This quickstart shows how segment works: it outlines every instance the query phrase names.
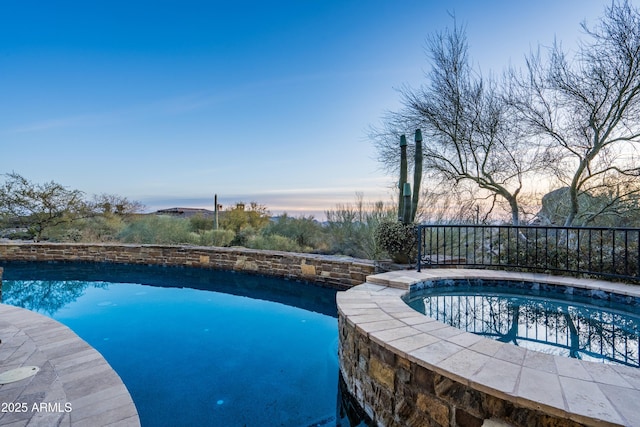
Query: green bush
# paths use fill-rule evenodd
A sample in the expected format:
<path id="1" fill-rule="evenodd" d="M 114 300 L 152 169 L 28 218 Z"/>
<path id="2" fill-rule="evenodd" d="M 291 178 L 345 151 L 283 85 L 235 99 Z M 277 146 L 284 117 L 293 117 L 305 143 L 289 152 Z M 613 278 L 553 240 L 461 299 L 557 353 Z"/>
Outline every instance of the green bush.
<path id="1" fill-rule="evenodd" d="M 190 224 L 188 220 L 166 216 L 152 215 L 148 215 L 134 220 L 126 226 L 118 236 L 119 240 L 126 243 L 155 244 L 199 244 L 199 239 L 198 234 L 191 232 Z"/>
<path id="2" fill-rule="evenodd" d="M 8 234 L 7 238 L 11 240 L 31 240 L 34 238 L 33 234 L 27 231 L 17 231 Z"/>
<path id="3" fill-rule="evenodd" d="M 65 223 L 49 227 L 41 233 L 39 240 L 53 242 L 80 242 L 82 239 L 82 231 L 77 227 L 79 223 Z M 35 233 L 33 233 L 35 239 Z"/>
<path id="4" fill-rule="evenodd" d="M 238 233 L 246 228 L 249 228 L 255 230 L 259 230 L 269 224 L 269 212 L 265 206 L 253 202 L 246 206 L 242 203 L 241 203 L 230 209 L 225 210 L 220 217 L 220 227 Z"/>
<path id="5" fill-rule="evenodd" d="M 207 218 L 201 214 L 197 214 L 190 218 L 189 219 L 190 227 L 192 231 L 197 232 L 202 232 L 214 229 L 213 228 L 213 219 Z"/>
<path id="6" fill-rule="evenodd" d="M 77 224 L 81 234 L 80 241 L 85 242 L 111 242 L 116 240 L 119 234 L 123 231 L 127 224 L 122 216 L 118 215 L 110 215 L 100 215 L 80 221 Z"/>
<path id="7" fill-rule="evenodd" d="M 316 221 L 312 216 L 307 217 L 303 216 L 299 218 L 290 217 L 285 213 L 276 220 L 267 225 L 262 231 L 262 236 L 275 235 L 282 236 L 288 238 L 296 243 L 301 248 L 310 247 L 316 250 L 327 247 L 326 243 L 326 238 L 324 230 L 321 224 Z"/>
<path id="8" fill-rule="evenodd" d="M 240 229 L 234 233 L 234 237 L 230 244 L 232 246 L 242 246 L 247 247 L 249 241 L 259 234 L 253 227 L 249 226 L 244 226 L 246 227 Z"/>
<path id="9" fill-rule="evenodd" d="M 195 233 L 198 237 L 200 245 L 222 247 L 229 246 L 235 237 L 235 233 L 230 230 L 226 230 L 221 229 L 217 230 L 208 230 L 201 233 Z"/>
<path id="10" fill-rule="evenodd" d="M 403 263 L 409 263 L 411 260 L 416 249 L 416 230 L 413 224 L 406 225 L 397 221 L 382 221 L 375 230 L 375 239 L 378 245 L 388 253 L 392 258 L 394 262 Z"/>
<path id="11" fill-rule="evenodd" d="M 274 250 L 292 252 L 308 252 L 313 249 L 310 247 L 302 247 L 293 240 L 287 237 L 275 234 L 268 235 L 258 235 L 254 236 L 247 241 L 247 246 L 254 249 L 270 250 Z"/>
<path id="12" fill-rule="evenodd" d="M 327 219 L 326 235 L 329 247 L 329 253 L 334 253 L 352 256 L 357 258 L 378 259 L 383 256 L 384 249 L 379 246 L 375 237 L 375 232 L 381 222 L 390 221 L 395 217 L 394 209 L 380 202 L 365 204 L 359 195 L 354 204 L 337 205 L 335 210 L 326 211 Z"/>

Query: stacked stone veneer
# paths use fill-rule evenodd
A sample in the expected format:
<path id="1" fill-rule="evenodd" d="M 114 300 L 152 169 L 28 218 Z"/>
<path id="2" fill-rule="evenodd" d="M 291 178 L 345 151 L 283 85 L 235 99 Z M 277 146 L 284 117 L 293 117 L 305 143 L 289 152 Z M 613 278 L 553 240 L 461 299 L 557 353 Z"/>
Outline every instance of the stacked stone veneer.
<path id="1" fill-rule="evenodd" d="M 373 262 L 345 257 L 234 248 L 150 245 L 94 244 L 15 243 L 0 244 L 0 261 L 67 261 L 140 264 L 175 266 L 182 266 L 231 270 L 316 282 L 329 287 L 344 289 L 363 283 L 368 275 L 373 274 L 375 269 Z"/>
<path id="2" fill-rule="evenodd" d="M 366 334 L 340 316 L 339 321 L 341 371 L 347 389 L 356 399 L 370 418 L 379 426 L 396 427 L 438 427 L 449 426 L 472 427 L 488 426 L 497 427 L 517 426 L 526 427 L 576 427 L 585 425 L 568 419 L 523 407 L 512 401 L 496 397 L 437 373 L 431 369 L 393 352 L 368 338 Z"/>

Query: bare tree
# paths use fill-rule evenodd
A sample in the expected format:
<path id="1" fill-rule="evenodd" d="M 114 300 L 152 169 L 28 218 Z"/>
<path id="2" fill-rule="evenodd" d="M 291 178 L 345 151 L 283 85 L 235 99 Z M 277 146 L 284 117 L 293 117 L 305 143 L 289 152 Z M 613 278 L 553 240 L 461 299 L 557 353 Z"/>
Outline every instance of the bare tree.
<path id="1" fill-rule="evenodd" d="M 640 137 L 640 13 L 625 0 L 613 2 L 597 26 L 589 28 L 585 22 L 581 26 L 590 40 L 581 42 L 574 56 L 570 57 L 557 42 L 549 49 L 545 58 L 538 52 L 529 56 L 525 75 L 511 72 L 514 84 L 511 88 L 510 103 L 518 112 L 518 117 L 528 128 L 529 135 L 545 138 L 547 145 L 547 164 L 553 172 L 568 188 L 570 206 L 563 224 L 568 226 L 580 221 L 580 195 L 602 192 L 602 185 L 638 179 L 640 175 L 638 144 Z M 600 215 L 620 209 L 616 201 L 624 201 L 638 192 L 636 186 L 618 186 L 618 191 L 603 211 L 585 213 L 586 220 L 593 221 L 595 214 Z M 631 189 L 629 194 L 620 194 L 620 188 Z"/>
<path id="2" fill-rule="evenodd" d="M 109 215 L 115 215 L 124 216 L 141 212 L 144 210 L 144 205 L 138 201 L 132 201 L 125 197 L 113 194 L 103 193 L 99 195 L 94 195 L 91 205 L 96 214 Z"/>
<path id="3" fill-rule="evenodd" d="M 6 180 L 0 187 L 0 217 L 27 228 L 36 241 L 41 240 L 45 231 L 50 228 L 92 215 L 91 209 L 83 199 L 84 193 L 78 190 L 71 190 L 53 181 L 43 184 L 35 184 L 15 172 L 6 174 Z"/>
<path id="4" fill-rule="evenodd" d="M 508 203 L 512 223 L 517 225 L 520 220 L 519 196 L 524 187 L 526 175 L 536 169 L 538 156 L 535 145 L 526 143 L 518 125 L 513 119 L 512 106 L 503 99 L 502 86 L 493 78 L 486 79 L 471 66 L 468 56 L 468 45 L 463 29 L 455 27 L 428 38 L 427 52 L 432 62 L 432 68 L 426 75 L 428 83 L 418 89 L 406 87 L 400 91 L 404 107 L 401 111 L 389 114 L 385 121 L 384 130 L 374 135 L 379 154 L 383 163 L 392 165 L 396 162 L 390 141 L 399 134 L 415 128 L 422 128 L 425 137 L 424 156 L 424 172 L 456 184 L 470 182 L 477 186 L 483 195 L 488 193 L 494 206 L 497 197 Z"/>
<path id="5" fill-rule="evenodd" d="M 491 193 L 480 191 L 473 183 L 457 184 L 436 177 L 426 176 L 424 188 L 421 193 L 421 203 L 418 212 L 418 217 L 424 222 L 431 224 L 463 224 L 486 223 L 491 219 L 495 219 L 495 196 Z"/>

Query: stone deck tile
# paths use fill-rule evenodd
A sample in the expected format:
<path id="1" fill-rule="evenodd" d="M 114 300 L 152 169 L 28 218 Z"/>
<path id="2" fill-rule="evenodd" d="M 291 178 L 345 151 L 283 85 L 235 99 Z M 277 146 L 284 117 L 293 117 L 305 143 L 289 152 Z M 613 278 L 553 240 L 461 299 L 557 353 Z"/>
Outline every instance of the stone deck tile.
<path id="1" fill-rule="evenodd" d="M 485 339 L 478 335 L 470 333 L 464 332 L 461 334 L 445 338 L 447 339 L 445 340 L 466 348 L 471 348 L 475 344 Z"/>
<path id="2" fill-rule="evenodd" d="M 613 369 L 623 378 L 635 389 L 640 389 L 640 369 L 630 369 L 626 367 L 618 366 L 613 366 Z"/>
<path id="3" fill-rule="evenodd" d="M 135 415 L 134 409 L 129 405 L 129 401 L 121 393 L 110 399 L 103 399 L 101 403 L 107 402 L 112 409 L 106 413 L 100 409 L 100 405 L 85 405 L 79 410 L 73 412 L 73 420 L 77 423 L 81 420 L 88 422 L 88 421 L 92 421 L 94 425 L 103 425 L 111 422 L 125 419 Z M 107 422 L 96 422 L 98 418 L 105 420 Z"/>
<path id="4" fill-rule="evenodd" d="M 417 363 L 426 362 L 427 366 L 433 368 L 437 369 L 437 364 L 442 361 L 463 350 L 463 347 L 457 345 L 437 338 L 435 342 L 424 347 L 419 348 L 408 353 L 411 359 Z"/>
<path id="5" fill-rule="evenodd" d="M 378 284 L 372 283 L 364 283 L 364 284 L 357 287 L 359 289 L 355 289 L 354 292 L 358 292 L 373 293 L 380 291 L 383 291 L 388 288 L 386 286 L 382 286 Z"/>
<path id="6" fill-rule="evenodd" d="M 99 374 L 107 374 L 111 368 L 104 365 L 101 360 L 96 360 L 87 362 L 76 365 L 70 368 L 57 370 L 65 379 L 65 381 L 72 381 L 88 377 L 92 375 Z"/>
<path id="7" fill-rule="evenodd" d="M 401 321 L 393 319 L 389 320 L 374 321 L 367 323 L 362 323 L 356 324 L 357 328 L 368 334 L 373 332 L 386 330 L 389 329 L 394 329 L 405 325 Z"/>
<path id="8" fill-rule="evenodd" d="M 554 359 L 553 355 L 543 353 L 534 351 L 527 351 L 523 365 L 524 366 L 530 368 L 535 369 L 539 371 L 557 374 L 557 370 Z"/>
<path id="9" fill-rule="evenodd" d="M 616 409 L 620 415 L 624 418 L 624 425 L 629 426 L 640 426 L 640 418 L 638 418 L 638 404 L 640 401 L 640 390 L 631 390 L 613 385 L 599 385 L 603 393 Z"/>
<path id="10" fill-rule="evenodd" d="M 560 376 L 558 377 L 560 382 L 571 419 L 582 422 L 582 417 L 593 418 L 619 424 L 624 426 L 624 421 L 596 383 L 591 381 Z"/>
<path id="11" fill-rule="evenodd" d="M 61 323 L 59 327 L 45 328 L 37 328 L 33 330 L 29 330 L 29 336 L 35 339 L 37 338 L 39 342 L 45 343 L 54 341 L 59 340 L 59 335 L 69 335 L 69 329 Z"/>
<path id="12" fill-rule="evenodd" d="M 447 339 L 460 335 L 465 332 L 461 330 L 447 325 L 443 328 L 433 329 L 429 334 L 436 337 L 440 339 L 447 340 L 450 342 L 452 341 Z"/>
<path id="13" fill-rule="evenodd" d="M 528 351 L 527 349 L 518 346 L 512 345 L 503 345 L 493 356 L 494 358 L 522 365 Z"/>
<path id="14" fill-rule="evenodd" d="M 354 315 L 350 316 L 350 320 L 356 323 L 367 323 L 381 321 L 392 320 L 393 317 L 381 310 L 377 308 L 375 309 L 371 309 L 365 313 L 360 315 Z"/>
<path id="15" fill-rule="evenodd" d="M 340 311 L 346 314 L 354 312 L 354 311 L 359 312 L 362 310 L 378 309 L 380 307 L 376 304 L 372 302 L 370 303 L 356 303 L 340 304 Z"/>
<path id="16" fill-rule="evenodd" d="M 416 329 L 426 333 L 430 333 L 436 330 L 441 329 L 449 327 L 441 322 L 431 319 L 427 318 L 427 320 L 418 324 L 411 325 Z"/>
<path id="17" fill-rule="evenodd" d="M 520 402 L 528 406 L 534 406 L 538 403 L 547 407 L 545 411 L 561 417 L 566 410 L 564 399 L 558 376 L 552 373 L 542 371 L 526 367 L 522 367 L 520 379 L 516 393 L 519 397 L 520 401 L 526 400 L 526 402 Z"/>
<path id="18" fill-rule="evenodd" d="M 370 338 L 376 342 L 381 344 L 414 335 L 421 335 L 420 331 L 417 330 L 409 326 L 404 326 L 398 328 L 388 329 L 379 331 L 375 331 L 369 334 Z"/>
<path id="19" fill-rule="evenodd" d="M 554 361 L 557 369 L 558 375 L 565 377 L 590 381 L 593 380 L 591 376 L 581 363 L 573 359 L 561 356 L 554 356 Z"/>
<path id="20" fill-rule="evenodd" d="M 513 395 L 519 380 L 522 367 L 520 364 L 513 363 L 489 357 L 487 361 L 478 372 L 469 378 L 479 390 L 491 393 L 500 397 L 507 397 L 504 395 Z"/>
<path id="21" fill-rule="evenodd" d="M 376 305 L 371 306 L 373 307 L 367 308 L 354 308 L 348 307 L 346 310 L 343 306 L 341 311 L 345 314 L 351 316 L 358 316 L 367 314 L 371 312 L 371 310 L 377 310 L 378 306 Z"/>
<path id="22" fill-rule="evenodd" d="M 627 380 L 614 369 L 612 365 L 597 363 L 584 362 L 582 364 L 585 369 L 593 380 L 598 383 L 614 385 L 625 388 L 632 389 L 633 387 Z"/>
<path id="23" fill-rule="evenodd" d="M 389 341 L 388 344 L 400 351 L 405 357 L 410 353 L 418 349 L 423 348 L 440 340 L 435 337 L 425 334 L 414 334 L 409 336 L 395 339 Z"/>
<path id="24" fill-rule="evenodd" d="M 85 362 L 96 360 L 101 360 L 102 356 L 98 353 L 94 351 L 93 352 L 91 348 L 87 348 L 82 350 L 75 353 L 62 355 L 51 359 L 55 364 L 58 370 L 61 370 L 72 367 Z"/>
<path id="25" fill-rule="evenodd" d="M 62 324 L 39 314 L 0 303 L 0 372 L 22 366 L 37 366 L 41 369 L 36 375 L 13 383 L 0 385 L 0 401 L 27 403 L 28 412 L 0 414 L 0 427 L 24 426 L 52 426 L 67 427 L 85 425 L 117 425 L 138 427 L 140 423 L 135 405 L 120 378 L 99 353 Z M 71 411 L 33 411 L 33 404 L 41 404 L 59 404 L 62 409 L 67 402 L 71 404 Z"/>
<path id="26" fill-rule="evenodd" d="M 469 383 L 469 379 L 479 372 L 482 368 L 490 359 L 490 357 L 464 348 L 458 352 L 438 363 L 438 367 L 451 374 L 451 378 L 461 383 L 466 385 Z"/>
<path id="27" fill-rule="evenodd" d="M 136 415 L 123 420 L 118 421 L 114 423 L 110 423 L 104 427 L 135 427 L 139 425 L 138 419 L 137 415 Z"/>
<path id="28" fill-rule="evenodd" d="M 410 326 L 414 326 L 429 323 L 433 323 L 429 321 L 425 321 L 425 316 L 416 312 L 417 316 L 412 313 L 400 312 L 392 312 L 393 315 L 404 323 Z"/>
<path id="29" fill-rule="evenodd" d="M 368 303 L 374 300 L 373 299 L 370 292 L 358 292 L 355 287 L 354 289 L 343 293 L 338 293 L 336 299 L 338 301 L 342 304 L 357 303 Z"/>
<path id="30" fill-rule="evenodd" d="M 482 339 L 472 344 L 467 348 L 469 348 L 479 353 L 487 355 L 492 357 L 502 348 L 503 344 L 494 340 L 488 339 Z"/>

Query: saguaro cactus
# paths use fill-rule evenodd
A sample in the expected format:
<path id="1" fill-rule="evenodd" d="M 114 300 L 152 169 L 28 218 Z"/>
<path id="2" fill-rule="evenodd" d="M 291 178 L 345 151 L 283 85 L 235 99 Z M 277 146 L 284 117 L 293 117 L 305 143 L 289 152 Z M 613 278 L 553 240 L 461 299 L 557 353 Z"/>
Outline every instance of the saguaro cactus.
<path id="1" fill-rule="evenodd" d="M 404 183 L 402 194 L 403 202 L 402 222 L 406 225 L 411 223 L 413 221 L 411 216 L 412 212 L 411 201 L 411 187 L 409 183 Z"/>
<path id="2" fill-rule="evenodd" d="M 215 194 L 214 197 L 214 230 L 218 230 L 219 224 L 219 216 L 218 218 L 219 208 L 217 194 Z"/>
<path id="3" fill-rule="evenodd" d="M 401 135 L 400 140 L 400 176 L 398 184 L 399 193 L 398 212 L 398 220 L 403 222 L 404 203 L 404 199 L 403 195 L 404 189 L 404 185 L 407 180 L 407 143 L 405 135 Z"/>
<path id="4" fill-rule="evenodd" d="M 413 196 L 411 192 L 411 187 L 407 180 L 407 143 L 405 134 L 400 136 L 400 177 L 398 185 L 399 190 L 398 211 L 398 220 L 405 224 L 409 224 L 415 221 L 419 202 L 419 197 L 422 175 L 422 164 L 423 160 L 422 141 L 422 135 L 419 128 L 415 134 L 415 143 L 414 173 Z"/>
<path id="5" fill-rule="evenodd" d="M 422 176 L 422 164 L 423 160 L 422 141 L 422 134 L 420 129 L 417 129 L 415 133 L 415 146 L 414 169 L 414 178 L 412 202 L 411 215 L 411 222 L 414 222 L 416 217 L 419 201 L 420 191 Z"/>

